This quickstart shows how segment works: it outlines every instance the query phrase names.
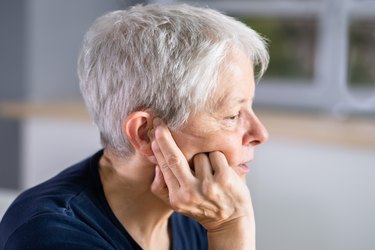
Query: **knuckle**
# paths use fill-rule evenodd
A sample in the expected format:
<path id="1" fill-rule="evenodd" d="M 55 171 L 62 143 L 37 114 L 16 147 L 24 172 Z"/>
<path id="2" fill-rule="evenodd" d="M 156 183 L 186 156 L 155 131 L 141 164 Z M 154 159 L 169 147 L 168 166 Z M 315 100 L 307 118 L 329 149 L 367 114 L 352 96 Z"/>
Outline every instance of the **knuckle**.
<path id="1" fill-rule="evenodd" d="M 170 170 L 169 169 L 168 163 L 164 162 L 161 162 L 163 163 L 159 164 L 161 170 L 163 170 L 163 172 Z"/>
<path id="2" fill-rule="evenodd" d="M 217 186 L 213 183 L 209 181 L 204 180 L 202 184 L 202 191 L 205 197 L 207 197 L 207 199 L 211 201 L 216 199 L 217 197 Z"/>
<path id="3" fill-rule="evenodd" d="M 229 216 L 228 211 L 227 211 L 223 209 L 217 211 L 217 216 L 219 219 L 220 220 L 224 220 L 228 218 Z"/>
<path id="4" fill-rule="evenodd" d="M 170 204 L 171 208 L 177 212 L 183 212 L 185 207 L 186 208 L 195 206 L 198 202 L 199 198 L 196 193 L 191 190 L 184 190 L 184 192 L 180 193 L 178 196 L 170 197 Z"/>
<path id="5" fill-rule="evenodd" d="M 225 174 L 218 174 L 216 177 L 216 179 L 217 183 L 221 186 L 225 188 L 230 188 L 232 185 L 232 181 L 230 177 L 229 179 L 229 176 Z"/>
<path id="6" fill-rule="evenodd" d="M 173 155 L 169 155 L 167 158 L 167 164 L 171 167 L 176 167 L 180 165 L 180 160 L 177 156 Z"/>

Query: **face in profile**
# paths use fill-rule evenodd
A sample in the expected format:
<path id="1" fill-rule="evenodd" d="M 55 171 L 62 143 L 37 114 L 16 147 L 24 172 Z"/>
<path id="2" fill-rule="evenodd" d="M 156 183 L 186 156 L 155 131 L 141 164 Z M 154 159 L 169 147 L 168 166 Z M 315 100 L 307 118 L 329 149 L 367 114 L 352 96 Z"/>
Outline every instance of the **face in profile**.
<path id="1" fill-rule="evenodd" d="M 219 85 L 209 101 L 211 106 L 205 110 L 190 116 L 187 125 L 178 131 L 172 131 L 172 134 L 177 144 L 182 151 L 190 164 L 195 154 L 206 152 L 219 151 L 225 155 L 229 165 L 245 180 L 245 175 L 249 170 L 245 164 L 249 163 L 253 160 L 254 154 L 254 147 L 262 143 L 267 139 L 268 135 L 267 131 L 260 121 L 253 112 L 252 105 L 254 97 L 255 86 L 253 69 L 253 65 L 242 51 L 237 50 L 233 50 L 222 66 L 219 77 Z"/>

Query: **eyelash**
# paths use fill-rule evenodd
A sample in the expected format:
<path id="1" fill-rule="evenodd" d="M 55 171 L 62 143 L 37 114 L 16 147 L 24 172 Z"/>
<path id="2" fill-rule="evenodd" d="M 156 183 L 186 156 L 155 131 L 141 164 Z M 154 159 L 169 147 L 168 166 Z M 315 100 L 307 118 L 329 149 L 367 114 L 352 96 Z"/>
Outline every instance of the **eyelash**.
<path id="1" fill-rule="evenodd" d="M 227 119 L 231 120 L 235 120 L 239 118 L 241 114 L 241 112 L 239 112 L 235 115 L 227 117 Z"/>

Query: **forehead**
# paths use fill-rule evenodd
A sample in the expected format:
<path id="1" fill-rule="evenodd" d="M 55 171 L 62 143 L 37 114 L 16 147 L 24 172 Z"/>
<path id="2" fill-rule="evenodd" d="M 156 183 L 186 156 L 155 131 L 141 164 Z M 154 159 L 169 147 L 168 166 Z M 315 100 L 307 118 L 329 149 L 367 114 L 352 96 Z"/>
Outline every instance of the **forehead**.
<path id="1" fill-rule="evenodd" d="M 220 68 L 219 81 L 217 88 L 213 94 L 212 99 L 215 109 L 237 104 L 238 103 L 246 102 L 252 100 L 254 96 L 255 86 L 253 69 L 253 65 L 246 55 L 242 51 L 238 50 L 232 50 L 228 55 L 222 64 Z"/>

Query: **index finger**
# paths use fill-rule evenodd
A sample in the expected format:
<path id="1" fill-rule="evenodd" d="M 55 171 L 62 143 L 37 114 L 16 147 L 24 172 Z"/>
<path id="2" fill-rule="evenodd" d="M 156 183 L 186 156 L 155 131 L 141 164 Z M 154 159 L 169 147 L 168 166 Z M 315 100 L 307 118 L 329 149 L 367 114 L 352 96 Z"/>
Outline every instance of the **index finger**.
<path id="1" fill-rule="evenodd" d="M 186 185 L 190 183 L 194 177 L 191 172 L 189 165 L 185 157 L 182 152 L 177 145 L 172 136 L 167 126 L 159 119 L 155 117 L 154 121 L 155 129 L 155 136 L 154 138 L 159 148 L 158 152 L 154 152 L 156 157 L 159 162 L 159 159 L 164 166 L 161 166 L 162 172 L 168 174 L 172 173 L 177 179 L 180 185 Z M 166 171 L 165 167 L 168 167 L 170 171 Z"/>

